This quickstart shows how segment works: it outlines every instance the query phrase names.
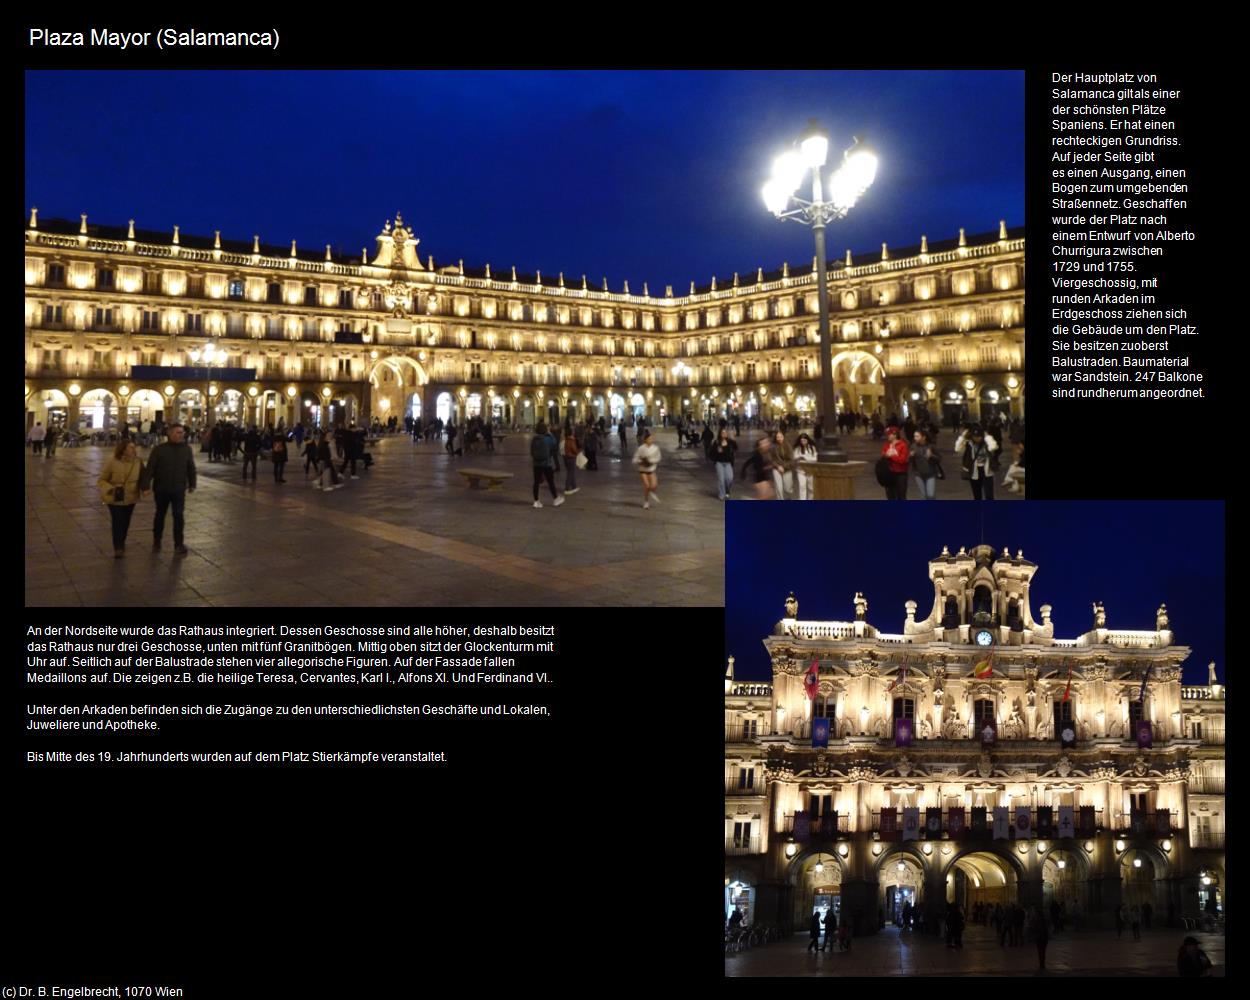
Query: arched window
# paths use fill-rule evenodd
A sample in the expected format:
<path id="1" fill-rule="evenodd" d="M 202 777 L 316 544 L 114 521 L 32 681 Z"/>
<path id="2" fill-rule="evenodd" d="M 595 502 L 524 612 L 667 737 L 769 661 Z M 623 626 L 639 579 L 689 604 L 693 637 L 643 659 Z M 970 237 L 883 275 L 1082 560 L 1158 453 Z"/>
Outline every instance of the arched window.
<path id="1" fill-rule="evenodd" d="M 989 586 L 981 585 L 975 588 L 973 596 L 973 611 L 974 615 L 981 614 L 992 615 L 993 607 L 993 596 Z"/>
<path id="2" fill-rule="evenodd" d="M 976 725 L 978 730 L 984 722 L 995 719 L 995 708 L 993 699 L 977 699 L 974 703 L 974 718 Z"/>
<path id="3" fill-rule="evenodd" d="M 952 629 L 956 628 L 960 625 L 958 603 L 957 597 L 953 595 L 948 595 L 945 600 L 942 627 L 945 629 Z"/>

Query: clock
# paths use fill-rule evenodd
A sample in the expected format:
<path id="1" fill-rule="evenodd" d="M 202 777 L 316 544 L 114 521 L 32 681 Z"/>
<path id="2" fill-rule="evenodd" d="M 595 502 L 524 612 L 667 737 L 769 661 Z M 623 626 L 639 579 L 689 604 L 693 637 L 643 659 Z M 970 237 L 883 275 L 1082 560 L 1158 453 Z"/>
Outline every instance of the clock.
<path id="1" fill-rule="evenodd" d="M 974 640 L 976 644 L 983 647 L 990 646 L 993 641 L 993 635 L 989 630 L 981 629 L 976 632 L 974 636 Z"/>

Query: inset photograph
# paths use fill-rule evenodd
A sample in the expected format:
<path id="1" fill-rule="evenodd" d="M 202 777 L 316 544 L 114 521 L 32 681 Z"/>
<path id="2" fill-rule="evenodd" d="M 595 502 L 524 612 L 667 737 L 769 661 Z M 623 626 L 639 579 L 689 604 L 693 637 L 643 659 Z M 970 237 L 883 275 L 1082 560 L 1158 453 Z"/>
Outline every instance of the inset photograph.
<path id="1" fill-rule="evenodd" d="M 727 512 L 728 576 L 725 688 L 725 965 L 727 975 L 1093 975 L 1169 975 L 1204 963 L 1223 974 L 1225 865 L 1224 509 L 1221 503 L 1035 503 L 1004 506 L 961 504 L 897 508 L 843 504 L 806 505 L 777 521 L 767 505 L 737 504 Z"/>

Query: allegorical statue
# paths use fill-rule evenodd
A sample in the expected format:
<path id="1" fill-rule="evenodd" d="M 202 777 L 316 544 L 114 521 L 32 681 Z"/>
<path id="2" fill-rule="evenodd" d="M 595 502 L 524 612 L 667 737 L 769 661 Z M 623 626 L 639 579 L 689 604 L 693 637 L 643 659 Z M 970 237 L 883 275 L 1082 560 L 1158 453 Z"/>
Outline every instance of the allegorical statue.
<path id="1" fill-rule="evenodd" d="M 797 617 L 798 603 L 793 592 L 791 592 L 785 601 L 786 618 L 793 619 Z"/>
<path id="2" fill-rule="evenodd" d="M 1106 624 L 1106 616 L 1104 607 L 1101 601 L 1097 601 L 1093 603 L 1094 623 L 1094 627 L 1100 629 L 1105 628 Z"/>

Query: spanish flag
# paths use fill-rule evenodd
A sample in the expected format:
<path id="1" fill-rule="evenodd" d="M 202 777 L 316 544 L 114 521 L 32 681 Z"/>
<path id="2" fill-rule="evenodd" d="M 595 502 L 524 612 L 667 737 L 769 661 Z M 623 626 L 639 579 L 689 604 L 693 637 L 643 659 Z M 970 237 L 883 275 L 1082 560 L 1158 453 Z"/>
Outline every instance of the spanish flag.
<path id="1" fill-rule="evenodd" d="M 992 676 L 992 660 L 994 653 L 994 649 L 992 646 L 986 659 L 976 664 L 973 672 L 975 677 L 982 679 L 988 678 Z"/>

